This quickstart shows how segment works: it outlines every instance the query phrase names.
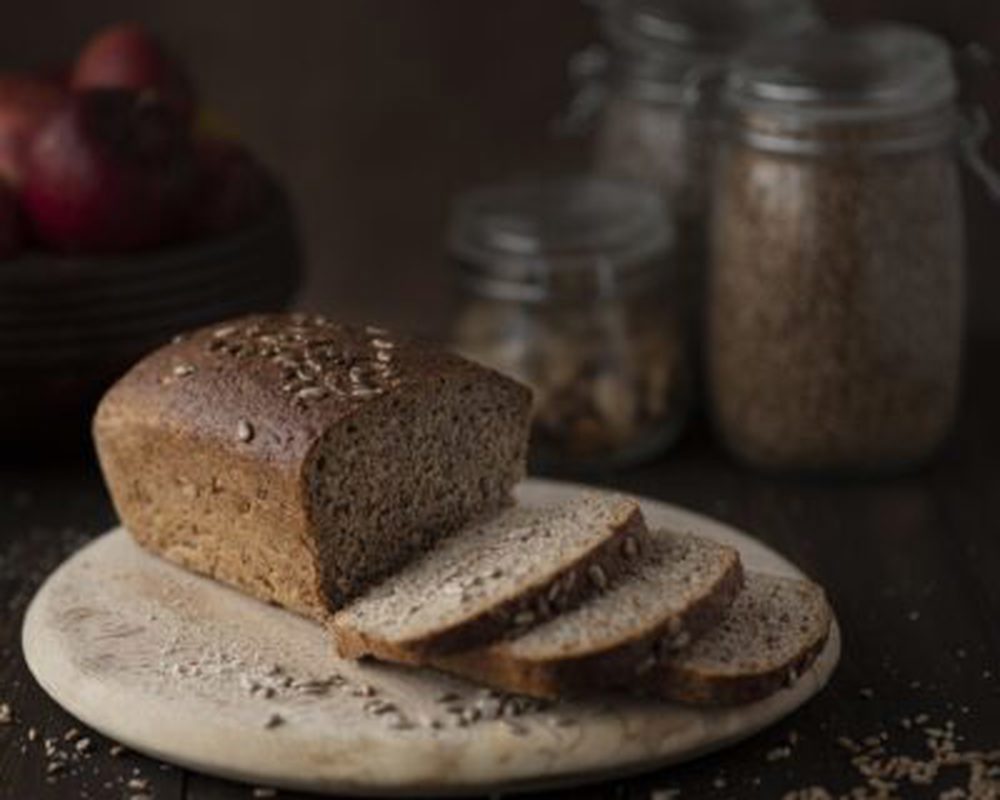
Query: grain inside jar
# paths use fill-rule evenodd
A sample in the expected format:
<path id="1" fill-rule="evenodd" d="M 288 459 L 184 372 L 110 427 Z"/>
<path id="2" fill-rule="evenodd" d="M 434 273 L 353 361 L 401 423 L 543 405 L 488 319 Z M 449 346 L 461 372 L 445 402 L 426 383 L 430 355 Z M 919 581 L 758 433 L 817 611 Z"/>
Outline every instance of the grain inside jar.
<path id="1" fill-rule="evenodd" d="M 677 232 L 678 268 L 691 298 L 699 300 L 705 261 L 705 221 L 710 186 L 708 181 L 714 150 L 715 109 L 709 84 L 746 42 L 778 32 L 802 31 L 816 24 L 817 17 L 812 0 L 609 0 L 601 4 L 600 25 L 608 56 L 605 71 L 597 76 L 602 102 L 597 112 L 594 141 L 594 169 L 601 174 L 653 183 L 663 192 Z"/>
<path id="2" fill-rule="evenodd" d="M 955 416 L 960 376 L 964 280 L 963 219 L 955 153 L 954 83 L 946 46 L 928 33 L 898 25 L 874 25 L 858 29 L 824 31 L 767 42 L 746 51 L 729 77 L 725 95 L 729 122 L 716 176 L 708 318 L 708 367 L 714 419 L 724 441 L 740 458 L 762 467 L 825 471 L 879 471 L 907 466 L 930 455 L 945 439 Z"/>

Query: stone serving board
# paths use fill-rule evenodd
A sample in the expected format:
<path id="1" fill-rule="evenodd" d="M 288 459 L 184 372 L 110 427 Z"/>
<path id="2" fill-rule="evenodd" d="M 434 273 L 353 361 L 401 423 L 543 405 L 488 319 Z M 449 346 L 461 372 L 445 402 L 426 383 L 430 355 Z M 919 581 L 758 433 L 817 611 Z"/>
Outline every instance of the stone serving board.
<path id="1" fill-rule="evenodd" d="M 700 709 L 619 698 L 532 708 L 518 716 L 462 722 L 438 698 L 448 692 L 460 696 L 454 705 L 494 710 L 499 700 L 478 687 L 431 672 L 341 661 L 335 657 L 320 626 L 171 565 L 142 551 L 120 527 L 100 537 L 71 557 L 48 578 L 29 607 L 23 629 L 23 650 L 33 675 L 52 698 L 87 725 L 140 752 L 196 770 L 260 785 L 370 795 L 441 795 L 563 786 L 661 767 L 731 744 L 787 715 L 821 689 L 835 668 L 841 646 L 836 624 L 823 654 L 795 684 L 762 702 L 724 709 Z M 650 524 L 698 533 L 738 547 L 748 568 L 790 575 L 801 574 L 788 562 L 750 537 L 703 516 L 653 500 L 641 501 Z M 560 502 L 582 487 L 530 479 L 519 490 L 519 501 L 530 506 Z M 379 700 L 396 707 L 382 714 L 370 710 Z"/>

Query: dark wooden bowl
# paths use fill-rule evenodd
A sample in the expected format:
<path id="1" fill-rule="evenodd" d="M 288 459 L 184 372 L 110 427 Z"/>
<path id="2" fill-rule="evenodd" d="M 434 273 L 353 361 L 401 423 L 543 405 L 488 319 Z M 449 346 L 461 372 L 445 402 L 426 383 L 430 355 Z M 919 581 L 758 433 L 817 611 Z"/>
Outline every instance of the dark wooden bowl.
<path id="1" fill-rule="evenodd" d="M 85 436 L 96 401 L 107 387 L 141 357 L 179 332 L 250 312 L 280 310 L 288 306 L 301 280 L 301 256 L 292 215 L 285 196 L 276 190 L 270 213 L 255 226 L 218 238 L 168 247 L 152 252 L 103 257 L 61 257 L 36 251 L 0 264 L 0 441 L 5 449 L 36 443 L 79 442 Z"/>

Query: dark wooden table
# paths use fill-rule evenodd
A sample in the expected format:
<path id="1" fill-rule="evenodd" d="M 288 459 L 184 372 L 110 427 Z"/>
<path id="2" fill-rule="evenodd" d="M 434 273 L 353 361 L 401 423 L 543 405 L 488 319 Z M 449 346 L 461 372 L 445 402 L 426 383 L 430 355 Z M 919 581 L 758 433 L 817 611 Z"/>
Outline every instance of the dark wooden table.
<path id="1" fill-rule="evenodd" d="M 841 793 L 863 783 L 841 736 L 856 741 L 885 733 L 887 752 L 920 757 L 926 736 L 920 729 L 953 723 L 959 750 L 1000 748 L 1000 430 L 1000 343 L 977 343 L 971 350 L 968 390 L 960 425 L 947 451 L 933 465 L 915 474 L 876 482 L 838 484 L 780 479 L 748 472 L 723 457 L 704 430 L 694 430 L 679 448 L 653 465 L 596 479 L 600 483 L 686 505 L 746 529 L 787 554 L 828 588 L 844 630 L 844 657 L 831 685 L 815 700 L 781 724 L 736 747 L 668 771 L 564 793 L 567 798 L 670 798 L 667 789 L 680 789 L 679 797 L 781 797 L 790 790 L 819 785 Z M 11 454 L 0 470 L 0 703 L 9 704 L 14 721 L 0 725 L 0 799 L 153 797 L 157 800 L 253 798 L 253 789 L 173 768 L 134 754 L 110 755 L 111 743 L 76 723 L 44 695 L 30 677 L 22 659 L 19 636 L 24 607 L 47 572 L 82 542 L 110 526 L 115 520 L 91 458 L 58 464 Z M 80 737 L 90 740 L 68 770 L 47 776 L 46 737 L 75 753 Z M 952 769 L 932 790 L 905 783 L 893 797 L 938 797 L 942 787 L 966 782 L 967 769 Z"/>

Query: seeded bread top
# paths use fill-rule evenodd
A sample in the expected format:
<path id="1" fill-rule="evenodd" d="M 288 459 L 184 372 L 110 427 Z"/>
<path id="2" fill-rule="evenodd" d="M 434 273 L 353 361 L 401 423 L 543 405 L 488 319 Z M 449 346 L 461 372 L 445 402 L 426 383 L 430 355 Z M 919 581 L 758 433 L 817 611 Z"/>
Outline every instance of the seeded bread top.
<path id="1" fill-rule="evenodd" d="M 546 587 L 567 568 L 571 568 L 606 542 L 642 533 L 641 516 L 636 501 L 623 496 L 585 493 L 567 504 L 544 509 L 511 508 L 488 522 L 466 528 L 338 614 L 335 624 L 354 628 L 387 641 L 401 643 L 426 639 L 441 631 L 503 606 L 528 591 Z M 639 544 L 634 540 L 624 549 L 638 554 Z M 554 593 L 561 585 L 553 585 L 552 604 L 558 604 Z"/>
<path id="2" fill-rule="evenodd" d="M 530 391 L 513 381 L 451 353 L 372 327 L 359 328 L 335 323 L 315 314 L 253 315 L 206 328 L 181 337 L 143 359 L 106 394 L 98 410 L 95 423 L 124 412 L 151 426 L 168 425 L 199 437 L 215 439 L 277 463 L 302 460 L 312 443 L 331 425 L 407 391 L 432 391 L 435 384 L 448 380 L 493 382 L 511 402 L 529 405 Z"/>
<path id="3" fill-rule="evenodd" d="M 608 651 L 634 640 L 651 630 L 661 630 L 669 642 L 682 646 L 686 636 L 683 626 L 684 614 L 706 595 L 711 594 L 732 571 L 739 568 L 739 555 L 732 548 L 692 535 L 659 530 L 650 532 L 650 540 L 639 565 L 632 575 L 586 603 L 530 630 L 520 636 L 491 646 L 502 658 L 538 663 L 580 658 L 590 654 Z"/>
<path id="4" fill-rule="evenodd" d="M 672 668 L 685 670 L 707 681 L 729 678 L 745 679 L 775 670 L 794 662 L 798 656 L 826 638 L 831 624 L 832 614 L 822 589 L 809 581 L 768 575 L 760 573 L 748 573 L 744 590 L 738 596 L 720 624 L 696 641 L 689 648 L 669 659 Z"/>

